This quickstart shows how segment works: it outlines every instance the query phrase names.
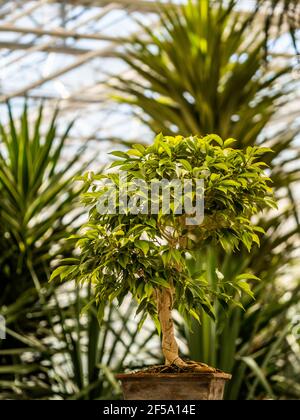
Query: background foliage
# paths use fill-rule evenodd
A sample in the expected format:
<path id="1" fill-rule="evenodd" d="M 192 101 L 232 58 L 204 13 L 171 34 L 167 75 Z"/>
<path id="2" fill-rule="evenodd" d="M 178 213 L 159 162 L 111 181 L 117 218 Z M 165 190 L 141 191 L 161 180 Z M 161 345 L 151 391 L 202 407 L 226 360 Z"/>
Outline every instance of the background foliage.
<path id="1" fill-rule="evenodd" d="M 7 126 L 0 125 L 1 136 L 0 173 L 0 214 L 1 218 L 0 313 L 5 317 L 7 326 L 7 339 L 0 341 L 0 399 L 72 398 L 76 399 L 101 397 L 120 393 L 119 388 L 111 373 L 110 368 L 119 369 L 131 360 L 131 347 L 135 340 L 135 355 L 141 352 L 140 347 L 144 349 L 144 343 L 137 340 L 134 325 L 135 321 L 130 322 L 132 310 L 130 306 L 123 314 L 112 307 L 106 314 L 107 318 L 100 329 L 95 308 L 91 308 L 85 316 L 81 318 L 81 309 L 86 306 L 90 290 L 79 291 L 70 284 L 63 288 L 48 284 L 52 263 L 56 258 L 71 256 L 69 244 L 63 240 L 67 234 L 77 233 L 77 220 L 83 211 L 78 205 L 78 197 L 82 190 L 72 179 L 87 168 L 89 161 L 82 159 L 85 147 L 70 154 L 67 147 L 67 137 L 72 125 L 58 138 L 57 111 L 48 127 L 44 124 L 42 106 L 35 120 L 30 122 L 26 105 L 20 121 L 15 121 L 8 106 L 9 120 Z M 147 342 L 154 329 L 142 339 Z"/>

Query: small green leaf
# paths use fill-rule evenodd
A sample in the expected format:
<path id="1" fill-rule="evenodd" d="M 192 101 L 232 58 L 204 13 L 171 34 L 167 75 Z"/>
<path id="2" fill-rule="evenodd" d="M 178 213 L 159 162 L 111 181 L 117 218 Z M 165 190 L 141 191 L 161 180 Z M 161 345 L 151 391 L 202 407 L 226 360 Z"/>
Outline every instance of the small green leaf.
<path id="1" fill-rule="evenodd" d="M 239 288 L 253 299 L 254 299 L 254 294 L 251 289 L 250 285 L 245 281 L 243 280 L 241 280 L 237 282 L 237 284 Z"/>
<path id="2" fill-rule="evenodd" d="M 144 155 L 146 149 L 145 148 L 142 144 L 134 144 L 133 147 L 137 150 L 143 155 Z"/>
<path id="3" fill-rule="evenodd" d="M 172 153 L 170 148 L 168 144 L 163 141 L 162 142 L 161 140 L 160 145 L 163 149 L 168 155 L 170 158 L 172 155 Z"/>
<path id="4" fill-rule="evenodd" d="M 192 309 L 190 309 L 189 312 L 191 316 L 195 319 L 201 324 L 200 316 L 199 316 L 197 312 Z"/>
<path id="5" fill-rule="evenodd" d="M 259 278 L 253 274 L 249 273 L 244 273 L 239 275 L 238 275 L 235 280 L 237 281 L 242 280 L 253 280 L 260 281 L 260 278 Z"/>
<path id="6" fill-rule="evenodd" d="M 142 155 L 143 154 L 139 151 L 135 149 L 129 149 L 127 152 L 128 155 L 130 156 L 134 156 L 141 157 Z"/>
<path id="7" fill-rule="evenodd" d="M 264 200 L 265 202 L 269 207 L 277 210 L 278 208 L 278 206 L 276 202 L 272 199 L 268 197 L 265 197 Z"/>
<path id="8" fill-rule="evenodd" d="M 213 311 L 213 310 L 212 306 L 204 303 L 201 303 L 201 305 L 204 310 L 210 317 L 211 318 L 215 321 L 216 320 L 215 315 Z"/>
<path id="9" fill-rule="evenodd" d="M 177 249 L 172 249 L 170 253 L 171 253 L 172 258 L 174 258 L 174 259 L 178 264 L 182 261 L 182 257 L 181 252 Z"/>
<path id="10" fill-rule="evenodd" d="M 238 140 L 236 140 L 233 138 L 227 138 L 229 139 L 225 140 L 224 144 L 224 148 L 227 148 L 228 147 L 237 141 Z"/>
<path id="11" fill-rule="evenodd" d="M 225 180 L 221 182 L 221 184 L 227 186 L 239 187 L 242 185 L 238 182 L 233 180 Z"/>
<path id="12" fill-rule="evenodd" d="M 215 163 L 217 164 L 212 164 L 211 166 L 218 169 L 222 170 L 227 171 L 229 170 L 228 166 L 224 163 Z"/>
<path id="13" fill-rule="evenodd" d="M 149 244 L 149 242 L 144 240 L 136 240 L 134 243 L 135 246 L 143 251 L 144 255 L 147 255 L 148 252 L 150 247 Z"/>
<path id="14" fill-rule="evenodd" d="M 69 266 L 61 266 L 57 268 L 56 268 L 53 272 L 50 277 L 49 282 L 51 282 L 55 279 L 59 277 L 60 278 L 62 274 L 68 270 Z"/>
<path id="15" fill-rule="evenodd" d="M 124 152 L 120 151 L 115 151 L 108 153 L 113 156 L 118 157 L 125 159 L 128 159 L 128 155 Z"/>
<path id="16" fill-rule="evenodd" d="M 183 159 L 178 159 L 178 160 L 182 165 L 188 172 L 192 172 L 193 170 L 192 166 L 191 165 L 187 160 Z"/>
<path id="17" fill-rule="evenodd" d="M 212 134 L 208 136 L 210 140 L 214 140 L 219 145 L 222 147 L 223 147 L 223 141 L 220 136 L 219 136 L 215 134 Z"/>
<path id="18" fill-rule="evenodd" d="M 254 231 L 264 234 L 266 234 L 266 232 L 263 228 L 258 226 L 254 226 L 253 229 Z"/>
<path id="19" fill-rule="evenodd" d="M 274 153 L 274 152 L 271 148 L 261 147 L 259 148 L 255 148 L 255 154 L 258 155 L 262 155 L 268 153 Z"/>
<path id="20" fill-rule="evenodd" d="M 152 319 L 154 323 L 159 336 L 161 335 L 161 324 L 157 315 L 153 315 L 152 318 Z"/>
<path id="21" fill-rule="evenodd" d="M 152 284 L 153 283 L 158 284 L 158 285 L 163 287 L 168 288 L 170 287 L 170 285 L 168 281 L 160 277 L 156 277 L 156 276 L 151 279 Z"/>

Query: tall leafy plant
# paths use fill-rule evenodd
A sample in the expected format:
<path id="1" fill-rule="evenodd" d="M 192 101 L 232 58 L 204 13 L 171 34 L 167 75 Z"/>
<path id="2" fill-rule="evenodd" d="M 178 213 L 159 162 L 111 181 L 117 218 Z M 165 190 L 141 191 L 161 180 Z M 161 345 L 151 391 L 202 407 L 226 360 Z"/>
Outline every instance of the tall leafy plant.
<path id="1" fill-rule="evenodd" d="M 53 272 L 51 279 L 75 279 L 78 284 L 92 284 L 95 289 L 95 300 L 98 305 L 98 313 L 101 320 L 107 304 L 117 298 L 120 306 L 129 292 L 138 304 L 137 313 L 142 313 L 141 326 L 149 314 L 162 334 L 162 350 L 166 365 L 185 370 L 210 372 L 215 369 L 197 362 L 186 362 L 180 357 L 173 324 L 172 309 L 177 308 L 189 324 L 191 316 L 201 322 L 200 312 L 204 310 L 211 318 L 215 319 L 213 303 L 216 299 L 227 309 L 232 303 L 239 305 L 236 292 L 243 292 L 254 298 L 248 280 L 259 280 L 249 272 L 225 278 L 217 269 L 218 281 L 213 285 L 209 285 L 205 273 L 195 273 L 192 277 L 187 265 L 187 256 L 193 257 L 193 251 L 212 241 L 221 244 L 225 250 L 238 248 L 240 242 L 244 243 L 249 251 L 254 243 L 260 244 L 258 233 L 264 231 L 251 223 L 250 218 L 266 207 L 275 207 L 268 177 L 263 173 L 265 164 L 257 159 L 267 150 L 248 147 L 246 151 L 237 150 L 230 147 L 234 140 L 229 138 L 224 142 L 219 136 L 211 135 L 201 138 L 196 136 L 187 138 L 158 135 L 153 144 L 146 148 L 138 144 L 127 153 L 118 151 L 113 154 L 121 158 L 112 165 L 127 173 L 125 178 L 115 173 L 97 176 L 89 173 L 81 177 L 86 191 L 82 198 L 90 208 L 88 222 L 73 240 L 78 256 L 74 258 L 64 259 L 59 267 Z M 203 213 L 199 213 L 202 199 L 204 204 Z"/>
<path id="2" fill-rule="evenodd" d="M 202 253 L 198 255 L 198 263 L 190 268 L 197 271 L 203 267 L 209 267 L 211 284 L 216 281 L 215 267 L 222 265 L 224 271 L 231 275 L 239 274 L 247 267 L 264 280 L 257 290 L 257 303 L 244 302 L 247 313 L 234 308 L 226 320 L 218 314 L 216 327 L 205 315 L 201 328 L 195 327 L 195 334 L 188 336 L 193 357 L 198 357 L 207 362 L 220 364 L 223 369 L 238 371 L 240 380 L 231 383 L 228 392 L 230 398 L 244 398 L 267 394 L 275 396 L 278 383 L 275 379 L 289 371 L 296 372 L 295 363 L 290 367 L 287 358 L 282 356 L 293 352 L 288 339 L 290 321 L 289 312 L 299 297 L 299 278 L 284 287 L 277 281 L 287 276 L 294 261 L 299 235 L 299 221 L 292 187 L 300 180 L 295 164 L 299 161 L 299 152 L 294 140 L 300 129 L 296 123 L 284 128 L 278 124 L 271 129 L 271 124 L 289 100 L 289 92 L 295 88 L 289 63 L 280 67 L 265 64 L 265 37 L 252 25 L 254 16 L 243 17 L 234 11 L 235 2 L 219 2 L 219 6 L 208 0 L 194 1 L 181 8 L 170 8 L 161 12 L 159 29 L 153 32 L 144 26 L 145 36 L 133 39 L 132 44 L 121 57 L 135 73 L 137 77 L 126 78 L 118 77 L 113 87 L 117 99 L 131 105 L 134 114 L 154 132 L 162 130 L 168 134 L 182 133 L 188 135 L 195 132 L 203 135 L 213 131 L 224 137 L 232 136 L 238 139 L 236 147 L 252 146 L 256 144 L 272 146 L 273 152 L 266 152 L 261 158 L 270 166 L 275 189 L 282 205 L 280 211 L 260 220 L 268 235 L 262 240 L 262 248 L 248 255 L 241 248 L 239 258 L 230 255 L 224 258 L 224 253 L 216 248 L 208 247 L 204 258 Z M 293 299 L 282 300 L 283 290 L 291 292 Z M 284 337 L 276 342 L 276 330 L 286 331 Z M 259 382 L 250 390 L 250 385 L 254 378 Z"/>

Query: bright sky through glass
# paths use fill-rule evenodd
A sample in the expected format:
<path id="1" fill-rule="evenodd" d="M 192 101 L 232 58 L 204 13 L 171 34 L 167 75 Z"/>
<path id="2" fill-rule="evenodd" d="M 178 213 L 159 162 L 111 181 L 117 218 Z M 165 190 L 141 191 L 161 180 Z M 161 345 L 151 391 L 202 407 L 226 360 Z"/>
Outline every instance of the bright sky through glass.
<path id="1" fill-rule="evenodd" d="M 107 96 L 107 90 L 104 83 L 110 76 L 122 74 L 127 71 L 126 66 L 118 60 L 109 56 L 111 51 L 117 47 L 106 41 L 86 39 L 54 38 L 48 35 L 38 37 L 30 33 L 26 34 L 0 31 L 0 42 L 28 44 L 34 43 L 45 46 L 55 46 L 78 49 L 80 54 L 74 55 L 33 49 L 27 50 L 0 49 L 0 95 L 6 97 L 27 87 L 33 86 L 28 92 L 29 104 L 35 106 L 42 99 L 46 100 L 50 110 L 54 108 L 59 97 L 63 122 L 76 118 L 76 124 L 72 132 L 70 144 L 92 137 L 96 140 L 91 145 L 90 149 L 101 150 L 98 157 L 101 162 L 105 161 L 106 152 L 112 145 L 106 139 L 117 137 L 128 139 L 150 138 L 148 131 L 132 116 L 129 107 L 113 105 Z M 105 15 L 100 7 L 67 6 L 64 10 L 60 4 L 49 4 L 42 0 L 40 5 L 30 15 L 16 18 L 37 4 L 32 1 L 24 1 L 22 7 L 14 8 L 0 20 L 0 24 L 11 24 L 25 28 L 40 28 L 54 31 L 61 27 L 65 30 L 85 34 L 99 34 L 111 37 L 127 37 L 138 30 L 137 19 L 148 25 L 155 26 L 156 15 L 147 13 L 129 12 L 117 6 L 110 6 Z M 83 55 L 96 49 L 105 50 L 104 55 L 95 58 L 63 74 L 57 74 L 68 66 L 72 66 Z M 275 45 L 271 45 L 272 51 L 280 53 L 294 53 L 290 39 L 286 34 Z M 239 8 L 246 11 L 254 7 L 254 0 L 240 0 Z M 16 106 L 23 104 L 22 93 L 12 100 Z M 0 15 L 10 8 L 12 2 L 6 2 L 0 9 Z M 36 82 L 44 78 L 45 82 L 35 86 Z M 184 1 L 177 0 L 172 3 L 181 3 Z M 296 107 L 293 101 L 290 107 Z"/>

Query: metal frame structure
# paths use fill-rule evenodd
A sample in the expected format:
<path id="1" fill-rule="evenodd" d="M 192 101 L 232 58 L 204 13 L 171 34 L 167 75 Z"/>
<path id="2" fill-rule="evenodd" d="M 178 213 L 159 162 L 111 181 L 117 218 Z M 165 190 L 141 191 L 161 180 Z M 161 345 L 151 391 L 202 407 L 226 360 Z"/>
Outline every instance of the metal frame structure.
<path id="1" fill-rule="evenodd" d="M 113 137 L 119 133 L 102 128 L 108 124 L 121 127 L 119 131 L 124 131 L 121 115 L 109 118 L 111 111 L 107 108 L 105 82 L 116 73 L 123 72 L 127 69 L 117 62 L 116 51 L 128 41 L 128 36 L 137 29 L 134 18 L 137 12 L 139 17 L 153 24 L 161 7 L 180 2 L 175 0 L 61 0 L 1 0 L 0 5 L 0 106 L 7 100 L 17 101 L 27 96 L 33 104 L 44 99 L 50 111 L 58 101 L 66 118 L 78 115 L 80 128 L 74 137 L 86 139 L 98 131 L 98 137 Z M 139 134 L 136 126 L 129 128 L 131 137 Z M 281 52 L 280 57 L 289 59 L 291 55 Z M 88 123 L 81 123 L 88 115 Z M 128 126 L 128 117 L 125 112 L 125 121 Z M 94 114 L 93 123 L 89 121 Z M 88 130 L 92 125 L 92 133 Z"/>

